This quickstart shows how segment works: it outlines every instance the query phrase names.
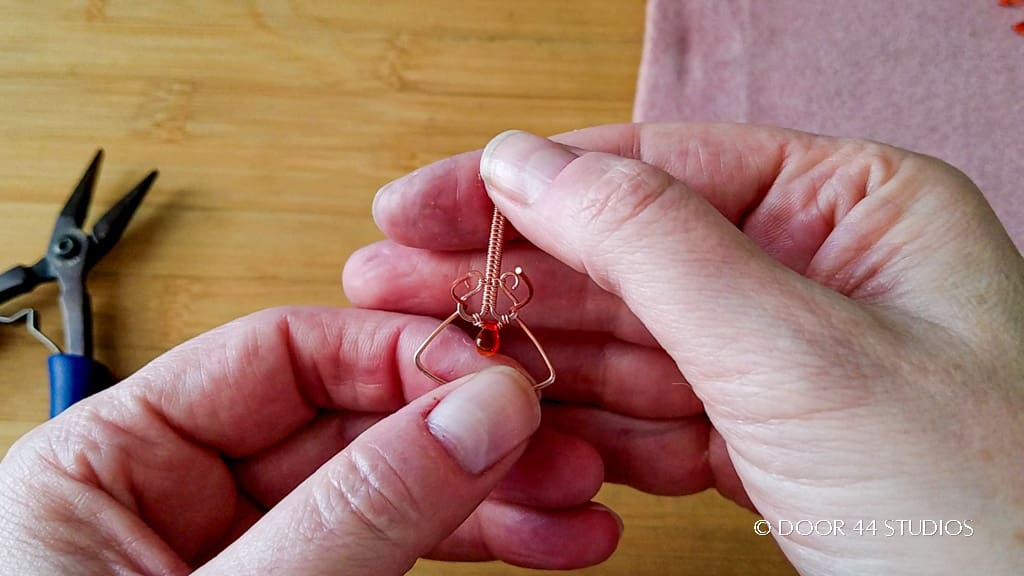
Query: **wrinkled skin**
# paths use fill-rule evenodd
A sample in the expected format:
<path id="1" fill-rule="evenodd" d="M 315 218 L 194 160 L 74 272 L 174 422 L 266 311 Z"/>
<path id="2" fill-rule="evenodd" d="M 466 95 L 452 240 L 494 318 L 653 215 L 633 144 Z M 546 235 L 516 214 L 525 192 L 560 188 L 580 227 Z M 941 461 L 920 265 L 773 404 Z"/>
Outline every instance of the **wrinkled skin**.
<path id="1" fill-rule="evenodd" d="M 83 401 L 20 439 L 0 463 L 0 572 L 14 574 L 188 574 L 198 567 L 197 574 L 402 574 L 422 555 L 461 560 L 499 559 L 526 566 L 567 569 L 601 562 L 613 551 L 620 533 L 617 516 L 590 501 L 602 483 L 601 460 L 590 445 L 543 426 L 529 443 L 514 437 L 511 451 L 479 475 L 465 472 L 429 433 L 424 420 L 458 383 L 438 389 L 411 364 L 412 353 L 437 323 L 429 318 L 358 310 L 293 308 L 260 312 L 203 335 L 162 356 L 114 388 Z M 495 387 L 503 418 L 488 418 L 478 433 L 492 440 L 515 432 L 529 435 L 541 418 L 531 383 L 519 376 L 522 391 Z M 487 366 L 462 337 L 440 338 L 437 370 L 447 378 Z"/>
<path id="2" fill-rule="evenodd" d="M 375 202 L 375 218 L 391 240 L 358 252 L 345 268 L 345 289 L 354 304 L 400 312 L 281 309 L 247 317 L 177 348 L 113 389 L 89 399 L 19 440 L 0 464 L 0 566 L 14 573 L 188 573 L 194 568 L 213 573 L 402 573 L 422 554 L 448 559 L 500 559 L 527 566 L 570 569 L 599 562 L 612 552 L 620 532 L 613 514 L 588 502 L 604 479 L 660 494 L 686 494 L 713 487 L 773 520 L 963 519 L 973 521 L 973 537 L 779 537 L 780 546 L 803 574 L 1009 574 L 1024 561 L 1022 423 L 1024 264 L 975 187 L 960 173 L 936 160 L 878 145 L 749 126 L 607 126 L 560 136 L 567 149 L 536 138 L 507 136 L 487 149 L 439 162 L 383 189 Z M 507 262 L 527 268 L 539 295 L 523 313 L 559 369 L 538 432 L 481 474 L 466 474 L 431 440 L 423 419 L 453 388 L 436 388 L 411 365 L 411 354 L 437 322 L 409 314 L 450 314 L 448 282 L 481 263 L 493 199 L 522 237 L 508 248 Z M 447 379 L 485 367 L 467 338 L 452 334 L 436 342 L 431 365 Z M 539 375 L 537 359 L 510 337 L 502 349 Z M 526 417 L 510 403 L 508 421 Z"/>
<path id="3" fill-rule="evenodd" d="M 776 129 L 731 125 L 625 125 L 584 129 L 547 140 L 521 133 L 500 135 L 484 150 L 442 160 L 384 187 L 374 203 L 375 220 L 390 239 L 358 252 L 345 267 L 345 291 L 354 305 L 442 317 L 452 308 L 447 283 L 482 262 L 492 201 L 506 216 L 520 238 L 506 249 L 506 266 L 522 265 L 535 283 L 537 297 L 522 314 L 547 345 L 560 375 L 545 397 L 564 402 L 544 414 L 550 422 L 591 442 L 603 455 L 608 478 L 654 493 L 681 494 L 714 487 L 770 520 L 844 520 L 847 537 L 776 537 L 787 558 L 804 574 L 1010 574 L 1024 563 L 1024 262 L 977 189 L 965 175 L 937 160 L 875 143 L 827 138 Z M 884 520 L 969 520 L 971 537 L 885 537 Z M 850 534 L 857 520 L 877 520 L 877 536 Z M 510 352 L 538 374 L 525 348 Z"/>

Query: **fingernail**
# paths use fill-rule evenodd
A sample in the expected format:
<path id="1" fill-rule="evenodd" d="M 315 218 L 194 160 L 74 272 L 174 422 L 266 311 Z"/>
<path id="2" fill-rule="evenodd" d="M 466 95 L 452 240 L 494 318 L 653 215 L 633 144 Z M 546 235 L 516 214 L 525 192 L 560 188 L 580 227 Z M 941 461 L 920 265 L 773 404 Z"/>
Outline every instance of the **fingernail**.
<path id="1" fill-rule="evenodd" d="M 465 471 L 476 475 L 489 468 L 535 432 L 540 422 L 540 407 L 531 384 L 525 376 L 511 367 L 495 366 L 479 372 L 443 398 L 428 416 L 426 422 L 430 431 Z"/>
<path id="2" fill-rule="evenodd" d="M 381 222 L 382 208 L 382 203 L 386 201 L 385 198 L 395 182 L 390 182 L 381 187 L 374 196 L 371 207 L 371 215 L 374 221 L 379 227 Z"/>
<path id="3" fill-rule="evenodd" d="M 617 524 L 620 537 L 624 532 L 624 522 L 618 514 L 606 506 L 596 502 L 591 502 L 587 507 L 589 509 L 605 513 L 611 516 Z"/>
<path id="4" fill-rule="evenodd" d="M 497 136 L 488 143 L 483 152 L 480 163 L 480 174 L 491 193 L 502 194 L 515 201 L 526 204 L 531 203 L 548 189 L 555 178 L 565 167 L 579 156 L 566 148 L 547 139 L 521 131 L 507 131 Z"/>

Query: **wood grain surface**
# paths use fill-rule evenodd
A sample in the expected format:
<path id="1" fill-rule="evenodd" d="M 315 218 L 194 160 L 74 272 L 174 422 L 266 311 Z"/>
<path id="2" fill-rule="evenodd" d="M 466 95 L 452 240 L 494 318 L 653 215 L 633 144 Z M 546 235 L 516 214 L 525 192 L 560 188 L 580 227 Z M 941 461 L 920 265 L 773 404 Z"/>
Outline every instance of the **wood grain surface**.
<path id="1" fill-rule="evenodd" d="M 150 169 L 160 168 L 161 177 L 122 241 L 91 276 L 98 358 L 125 377 L 160 353 L 205 330 L 252 311 L 281 304 L 346 305 L 338 280 L 343 262 L 358 247 L 381 238 L 369 215 L 372 196 L 381 184 L 430 161 L 483 145 L 492 135 L 511 127 L 546 133 L 629 120 L 643 33 L 643 2 L 636 0 L 474 2 L 357 0 L 120 2 L 116 1 L 0 1 L 0 268 L 40 258 L 58 211 L 97 146 L 107 152 L 92 215 L 100 213 Z M 709 493 L 689 498 L 657 498 L 610 485 L 599 498 L 621 512 L 627 527 L 618 553 L 607 563 L 582 574 L 793 574 L 771 540 L 753 535 L 753 516 Z M 19 328 L 0 326 L 0 452 L 47 416 L 46 350 Z M 48 285 L 4 305 L 0 314 L 31 306 L 40 312 L 46 333 L 61 339 L 56 286 Z M 415 574 L 513 574 L 526 572 L 500 564 L 448 565 L 421 561 Z"/>

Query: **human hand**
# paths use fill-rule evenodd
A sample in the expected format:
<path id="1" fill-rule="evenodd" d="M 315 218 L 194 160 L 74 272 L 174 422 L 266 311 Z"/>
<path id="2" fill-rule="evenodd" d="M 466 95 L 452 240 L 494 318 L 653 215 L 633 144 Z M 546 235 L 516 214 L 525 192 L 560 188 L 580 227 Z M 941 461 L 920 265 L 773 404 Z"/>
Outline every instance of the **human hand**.
<path id="1" fill-rule="evenodd" d="M 508 247 L 506 260 L 524 266 L 535 283 L 537 297 L 522 317 L 545 334 L 560 380 L 544 394 L 562 401 L 598 403 L 597 409 L 563 405 L 545 409 L 544 422 L 575 430 L 604 453 L 609 478 L 661 493 L 684 493 L 712 485 L 739 502 L 751 502 L 768 521 L 844 520 L 847 536 L 775 536 L 797 569 L 806 574 L 921 573 L 1011 573 L 1024 563 L 1024 459 L 1019 458 L 1024 446 L 1024 263 L 975 186 L 963 175 L 941 162 L 883 145 L 738 125 L 625 125 L 589 129 L 555 137 L 567 147 L 521 133 L 505 133 L 480 152 L 464 154 L 428 166 L 382 189 L 375 202 L 376 221 L 391 240 L 357 253 L 345 270 L 346 292 L 355 305 L 438 315 L 448 312 L 447 283 L 482 258 L 490 207 L 487 193 L 525 240 Z M 971 521 L 973 536 L 888 536 L 884 520 Z M 876 535 L 851 532 L 858 520 L 878 522 Z M 700 399 L 711 424 L 704 424 L 689 393 Z M 666 360 L 680 369 L 686 380 L 666 369 Z"/>
<path id="2" fill-rule="evenodd" d="M 447 376 L 454 370 L 484 370 L 439 389 L 421 376 L 410 361 L 414 349 L 435 325 L 428 319 L 378 312 L 326 309 L 283 309 L 255 314 L 203 335 L 162 356 L 119 385 L 82 402 L 18 440 L 0 464 L 0 572 L 22 575 L 124 573 L 159 574 L 217 574 L 400 574 L 420 556 L 465 560 L 501 559 L 530 567 L 569 568 L 598 563 L 610 554 L 619 538 L 618 520 L 606 509 L 588 502 L 601 484 L 601 461 L 587 445 L 551 430 L 541 430 L 528 445 L 540 422 L 539 404 L 529 382 L 511 367 L 491 367 L 454 336 L 436 341 L 448 362 L 437 369 Z"/>

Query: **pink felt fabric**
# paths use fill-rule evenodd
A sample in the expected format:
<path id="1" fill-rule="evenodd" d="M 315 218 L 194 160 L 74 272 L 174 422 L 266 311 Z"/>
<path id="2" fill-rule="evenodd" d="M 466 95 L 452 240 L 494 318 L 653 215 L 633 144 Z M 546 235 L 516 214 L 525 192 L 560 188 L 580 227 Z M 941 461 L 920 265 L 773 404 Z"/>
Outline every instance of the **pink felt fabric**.
<path id="1" fill-rule="evenodd" d="M 1000 7 L 996 0 L 648 0 L 646 37 L 634 113 L 636 121 L 740 121 L 784 126 L 824 134 L 873 139 L 940 157 L 964 170 L 980 186 L 1018 246 L 1024 246 L 1024 41 L 1011 27 L 1024 18 L 1024 7 Z"/>

